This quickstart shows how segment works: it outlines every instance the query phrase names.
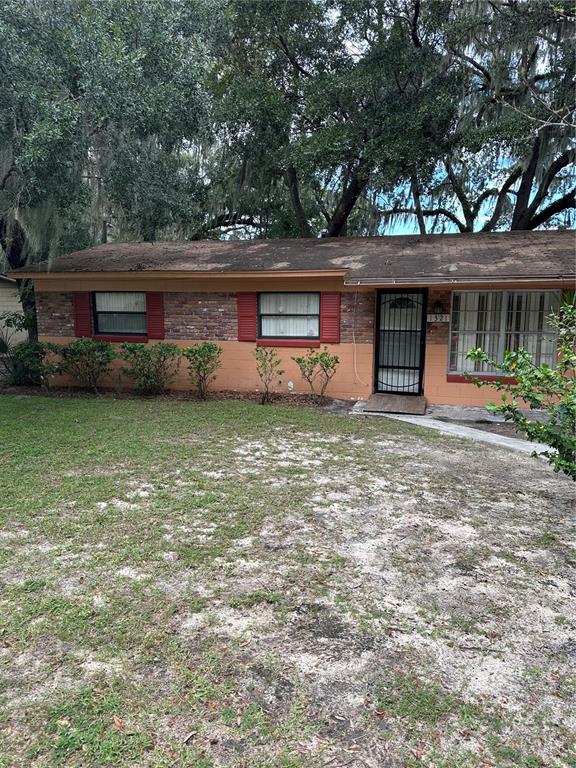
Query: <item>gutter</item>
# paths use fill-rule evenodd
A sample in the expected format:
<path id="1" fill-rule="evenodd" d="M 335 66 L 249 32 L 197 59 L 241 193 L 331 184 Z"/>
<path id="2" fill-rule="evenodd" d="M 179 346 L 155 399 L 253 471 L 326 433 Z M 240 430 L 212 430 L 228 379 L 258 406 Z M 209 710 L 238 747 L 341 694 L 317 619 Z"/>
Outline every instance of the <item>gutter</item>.
<path id="1" fill-rule="evenodd" d="M 355 280 L 345 280 L 345 285 L 356 286 L 409 286 L 450 285 L 479 283 L 484 284 L 503 283 L 512 282 L 516 284 L 521 283 L 533 284 L 532 283 L 576 281 L 576 275 L 551 275 L 537 277 L 503 276 L 492 275 L 490 276 L 470 276 L 453 278 L 433 277 L 424 277 L 420 279 L 410 278 L 363 278 Z"/>

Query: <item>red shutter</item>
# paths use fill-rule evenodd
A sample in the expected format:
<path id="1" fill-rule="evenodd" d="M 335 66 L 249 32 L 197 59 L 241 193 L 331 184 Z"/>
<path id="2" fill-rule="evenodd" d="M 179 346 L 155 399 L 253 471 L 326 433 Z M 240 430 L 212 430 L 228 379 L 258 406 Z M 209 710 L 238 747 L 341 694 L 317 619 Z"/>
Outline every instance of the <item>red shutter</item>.
<path id="1" fill-rule="evenodd" d="M 340 293 L 321 293 L 320 302 L 320 341 L 326 343 L 340 343 Z"/>
<path id="2" fill-rule="evenodd" d="M 159 292 L 146 292 L 146 299 L 147 321 L 147 335 L 149 339 L 165 339 L 163 294 Z"/>
<path id="3" fill-rule="evenodd" d="M 74 314 L 74 328 L 76 337 L 90 337 L 92 334 L 91 309 L 91 298 L 90 293 L 86 292 L 73 294 Z"/>
<path id="4" fill-rule="evenodd" d="M 256 293 L 237 293 L 238 341 L 255 341 L 257 337 L 257 306 L 258 302 Z"/>

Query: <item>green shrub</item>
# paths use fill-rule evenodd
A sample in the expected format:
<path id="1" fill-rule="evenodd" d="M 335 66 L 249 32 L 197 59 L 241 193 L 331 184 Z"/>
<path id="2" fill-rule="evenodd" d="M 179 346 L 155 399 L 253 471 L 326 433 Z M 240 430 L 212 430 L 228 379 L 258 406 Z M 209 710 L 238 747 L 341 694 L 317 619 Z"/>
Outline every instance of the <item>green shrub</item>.
<path id="1" fill-rule="evenodd" d="M 487 381 L 470 377 L 478 387 L 489 386 L 502 393 L 500 404 L 490 403 L 487 408 L 513 422 L 517 430 L 531 440 L 548 446 L 552 449 L 543 453 L 556 472 L 562 472 L 576 481 L 576 304 L 573 300 L 563 302 L 559 313 L 551 315 L 550 323 L 558 334 L 558 363 L 554 369 L 547 364 L 535 365 L 531 354 L 523 349 L 512 352 L 506 352 L 501 363 L 493 360 L 480 348 L 469 351 L 467 357 L 472 360 L 487 364 L 491 369 L 499 371 L 503 377 L 510 377 L 514 380 L 507 384 L 503 380 Z M 529 409 L 546 411 L 547 420 L 542 422 L 528 418 L 521 408 L 523 402 Z"/>
<path id="2" fill-rule="evenodd" d="M 164 342 L 148 345 L 141 343 L 125 343 L 121 345 L 123 359 L 128 363 L 128 367 L 123 367 L 123 371 L 133 382 L 135 390 L 140 393 L 152 395 L 163 393 L 177 374 L 180 360 L 180 350 L 175 344 Z"/>
<path id="3" fill-rule="evenodd" d="M 15 335 L 24 332 L 28 334 L 35 328 L 35 317 L 33 313 L 25 312 L 9 311 L 0 314 L 0 354 L 6 354 L 13 345 L 13 339 Z"/>
<path id="4" fill-rule="evenodd" d="M 0 379 L 10 384 L 21 385 L 39 384 L 44 373 L 43 366 L 44 351 L 42 347 L 32 345 L 28 346 L 29 340 L 18 342 L 14 339 L 22 332 L 29 333 L 34 326 L 34 319 L 30 314 L 19 312 L 5 312 L 0 314 Z"/>
<path id="5" fill-rule="evenodd" d="M 313 393 L 317 396 L 323 397 L 327 388 L 337 369 L 340 362 L 339 357 L 330 353 L 326 346 L 322 351 L 316 351 L 312 348 L 308 349 L 304 356 L 296 357 L 292 358 L 299 368 L 302 376 L 308 383 Z"/>
<path id="6" fill-rule="evenodd" d="M 4 366 L 7 383 L 18 386 L 24 386 L 48 384 L 47 376 L 51 372 L 51 368 L 46 362 L 46 345 L 35 341 L 23 341 L 7 349 L 4 360 Z"/>
<path id="7" fill-rule="evenodd" d="M 262 404 L 269 403 L 272 399 L 271 388 L 275 378 L 281 376 L 284 372 L 280 367 L 282 363 L 281 359 L 274 348 L 257 347 L 254 353 L 256 360 L 256 364 L 257 372 L 264 386 L 264 391 L 261 400 Z"/>
<path id="8" fill-rule="evenodd" d="M 216 343 L 205 341 L 182 350 L 182 354 L 188 360 L 188 369 L 189 375 L 196 388 L 201 399 L 206 399 L 209 384 L 216 379 L 215 373 L 221 365 L 222 348 Z"/>
<path id="9" fill-rule="evenodd" d="M 51 372 L 69 376 L 82 388 L 96 391 L 100 378 L 110 372 L 110 364 L 117 357 L 110 342 L 82 338 L 67 344 L 60 345 L 51 343 L 46 345 L 47 349 L 59 358 L 53 366 Z"/>

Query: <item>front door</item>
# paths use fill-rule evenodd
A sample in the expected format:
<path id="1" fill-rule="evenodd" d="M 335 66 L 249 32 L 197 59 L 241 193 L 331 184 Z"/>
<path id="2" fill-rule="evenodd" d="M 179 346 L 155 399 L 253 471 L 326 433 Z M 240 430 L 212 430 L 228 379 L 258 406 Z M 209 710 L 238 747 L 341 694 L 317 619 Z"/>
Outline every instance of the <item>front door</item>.
<path id="1" fill-rule="evenodd" d="M 377 392 L 403 394 L 422 395 L 425 337 L 426 309 L 426 289 L 408 291 L 379 291 L 378 297 L 375 388 Z"/>

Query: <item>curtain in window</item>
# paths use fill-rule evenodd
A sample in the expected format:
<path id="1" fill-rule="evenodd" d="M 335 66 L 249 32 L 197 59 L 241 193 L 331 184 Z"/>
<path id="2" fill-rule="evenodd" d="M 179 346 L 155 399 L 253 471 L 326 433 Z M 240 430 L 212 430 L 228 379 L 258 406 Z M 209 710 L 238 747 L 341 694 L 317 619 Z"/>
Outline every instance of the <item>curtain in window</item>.
<path id="1" fill-rule="evenodd" d="M 315 293 L 262 293 L 260 296 L 260 311 L 262 314 L 283 315 L 313 315 L 319 313 L 319 295 Z"/>
<path id="2" fill-rule="evenodd" d="M 147 329 L 146 318 L 146 298 L 145 293 L 125 292 L 96 292 L 95 297 L 96 329 L 99 334 L 145 334 Z"/>
<path id="3" fill-rule="evenodd" d="M 320 298 L 317 293 L 261 293 L 260 301 L 261 335 L 265 337 L 309 337 L 313 338 L 319 336 L 320 327 L 319 320 Z"/>
<path id="4" fill-rule="evenodd" d="M 319 336 L 319 318 L 316 316 L 301 316 L 299 317 L 262 317 L 261 332 L 263 337 L 309 337 L 314 338 Z"/>
<path id="5" fill-rule="evenodd" d="M 135 312 L 146 313 L 146 304 L 145 293 L 125 292 L 96 292 L 95 297 L 96 312 Z"/>

